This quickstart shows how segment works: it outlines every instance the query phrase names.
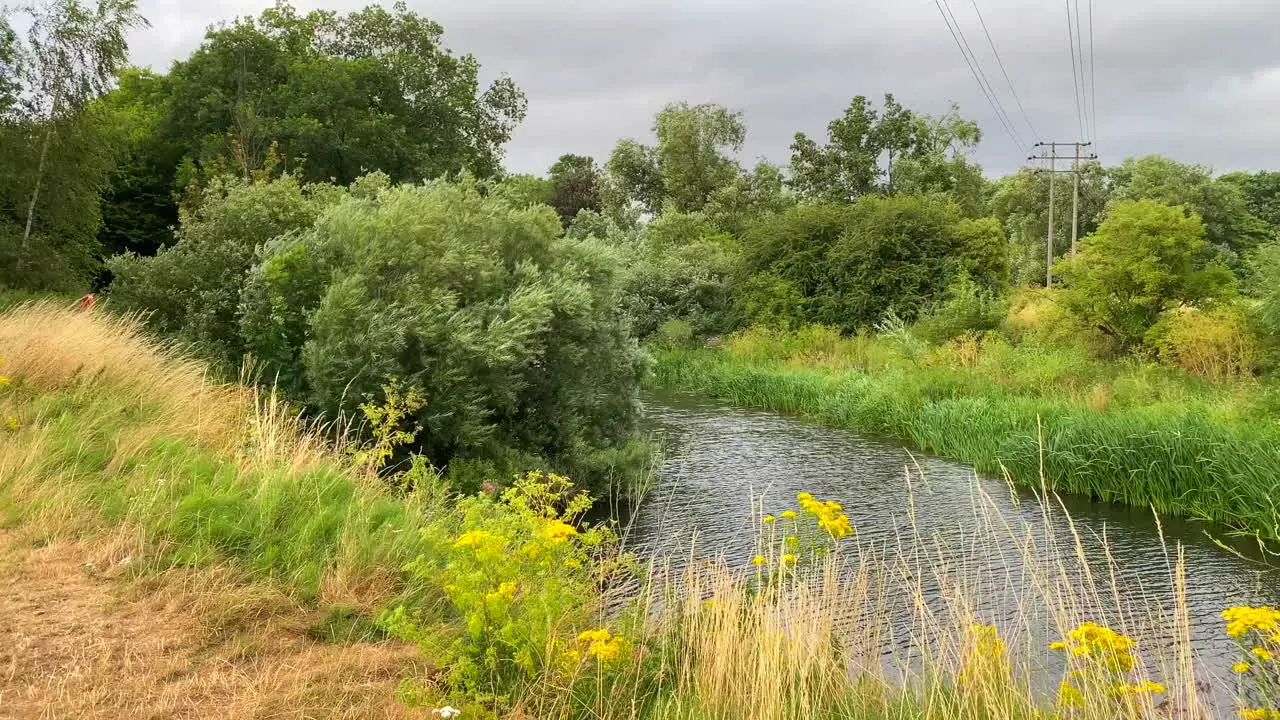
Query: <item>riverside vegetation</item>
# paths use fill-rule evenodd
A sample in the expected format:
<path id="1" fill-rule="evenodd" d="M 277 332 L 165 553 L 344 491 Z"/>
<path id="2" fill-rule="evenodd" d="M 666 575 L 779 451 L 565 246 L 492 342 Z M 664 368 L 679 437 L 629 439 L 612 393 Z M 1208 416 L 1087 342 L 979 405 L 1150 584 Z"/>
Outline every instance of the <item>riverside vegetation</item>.
<path id="1" fill-rule="evenodd" d="M 509 77 L 481 86 L 479 61 L 444 47 L 442 27 L 404 6 L 300 12 L 286 2 L 209 30 L 200 46 L 163 73 L 128 66 L 127 32 L 146 26 L 134 0 L 54 0 L 0 11 L 0 375 L 0 491 L 6 522 L 38 539 L 130 528 L 145 540 L 140 572 L 216 567 L 336 614 L 347 635 L 417 641 L 437 670 L 406 679 L 400 696 L 411 705 L 455 704 L 468 716 L 609 717 L 1136 717 L 1238 710 L 1252 719 L 1276 717 L 1275 611 L 1241 606 L 1225 618 L 1243 656 L 1231 699 L 1198 686 L 1179 596 L 1110 602 L 1106 583 L 1081 588 L 1066 578 L 1106 578 L 1106 567 L 1063 573 L 1072 549 L 1039 546 L 1034 528 L 1009 528 L 999 540 L 1041 569 L 1016 590 L 1019 618 L 978 618 L 968 609 L 981 593 L 913 528 L 894 551 L 863 545 L 838 506 L 805 496 L 797 508 L 769 508 L 756 560 L 743 569 L 715 563 L 674 579 L 628 555 L 608 528 L 582 519 L 593 497 L 641 494 L 657 453 L 640 431 L 642 384 L 653 382 L 896 438 L 1042 490 L 1071 492 L 1211 520 L 1219 530 L 1255 536 L 1265 556 L 1279 539 L 1280 408 L 1272 374 L 1280 362 L 1280 172 L 1222 174 L 1155 155 L 1081 169 L 1081 241 L 1074 251 L 1063 222 L 1044 257 L 1050 183 L 1071 180 L 1027 171 L 989 180 L 971 156 L 983 133 L 955 107 L 936 116 L 858 95 L 819 139 L 797 132 L 786 167 L 737 162 L 748 129 L 743 114 L 715 104 L 670 103 L 654 116 L 651 140 L 621 139 L 605 161 L 566 153 L 542 177 L 508 172 L 501 156 L 528 103 Z M 947 589 L 946 607 L 885 608 L 876 587 L 925 583 L 920 567 Z M 93 288 L 103 297 L 92 312 L 70 313 L 31 299 L 73 297 Z M 1058 658 L 1062 692 L 1043 692 L 1032 669 Z"/>
<path id="2" fill-rule="evenodd" d="M 1110 604 L 1106 573 L 1071 572 L 1075 552 L 1028 528 L 986 527 L 1025 555 L 1031 575 L 1011 582 L 1020 599 L 1016 617 L 979 618 L 970 611 L 981 592 L 924 537 L 889 549 L 861 543 L 839 505 L 801 493 L 795 507 L 761 510 L 760 554 L 747 570 L 704 562 L 672 578 L 623 551 L 609 528 L 580 522 L 591 501 L 562 476 L 528 473 L 502 492 L 450 493 L 440 475 L 420 460 L 388 479 L 373 472 L 388 448 L 406 439 L 389 423 L 414 403 L 393 391 L 391 404 L 367 410 L 375 428 L 371 444 L 340 448 L 253 388 L 212 382 L 202 364 L 142 336 L 134 319 L 70 312 L 45 304 L 19 306 L 0 315 L 0 341 L 6 349 L 0 404 L 0 509 L 7 524 L 34 538 L 72 536 L 91 541 L 126 526 L 138 537 L 135 579 L 187 568 L 223 568 L 241 583 L 274 586 L 311 606 L 338 608 L 358 622 L 334 638 L 345 642 L 388 635 L 417 643 L 437 670 L 403 678 L 399 697 L 411 707 L 456 707 L 467 717 L 698 718 L 762 717 L 986 718 L 1203 716 L 1237 707 L 1245 718 L 1273 718 L 1280 670 L 1280 611 L 1263 607 L 1224 608 L 1222 631 L 1241 644 L 1234 699 L 1215 695 L 1196 681 L 1178 583 L 1170 597 L 1132 597 Z M 1037 688 L 1034 670 L 1057 652 L 1061 684 L 1053 693 Z M 916 607 L 885 607 L 885 586 L 916 588 Z M 951 587 L 940 602 L 926 601 L 925 582 Z M 1174 578 L 1186 570 L 1171 557 Z"/>

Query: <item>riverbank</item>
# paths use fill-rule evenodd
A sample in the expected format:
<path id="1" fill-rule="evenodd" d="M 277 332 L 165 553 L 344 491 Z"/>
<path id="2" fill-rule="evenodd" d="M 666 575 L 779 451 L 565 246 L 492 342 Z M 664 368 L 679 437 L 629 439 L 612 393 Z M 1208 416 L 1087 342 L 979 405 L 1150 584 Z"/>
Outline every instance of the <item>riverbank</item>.
<path id="1" fill-rule="evenodd" d="M 1280 430 L 1266 408 L 1275 391 L 1257 382 L 1210 383 L 1159 367 L 1094 362 L 1068 353 L 996 344 L 940 347 L 896 346 L 890 340 L 793 335 L 776 336 L 755 332 L 729 339 L 720 349 L 655 349 L 654 385 L 685 390 L 736 405 L 793 414 L 827 424 L 905 442 L 921 450 L 974 465 L 983 472 L 1008 476 L 1016 482 L 1039 487 L 1042 478 L 1052 489 L 1108 501 L 1155 508 L 1158 512 L 1202 519 L 1270 541 L 1280 540 L 1280 514 L 1274 502 L 1280 476 Z"/>
<path id="2" fill-rule="evenodd" d="M 559 477 L 532 472 L 502 494 L 455 495 L 421 462 L 400 473 L 377 472 L 377 459 L 399 433 L 394 425 L 375 425 L 374 443 L 340 445 L 251 388 L 210 382 L 206 367 L 148 338 L 128 319 L 43 305 L 0 312 L 0 525 L 34 553 L 5 575 L 7 596 L 51 598 L 89 592 L 72 572 L 34 575 L 44 565 L 75 563 L 123 597 L 129 620 L 100 642 L 87 625 L 116 622 L 107 603 L 40 603 L 45 611 L 89 615 L 45 624 L 30 606 L 3 662 L 24 672 L 0 677 L 0 716 L 23 694 L 22 715 L 71 715 L 64 686 L 46 687 L 35 677 L 69 657 L 106 662 L 163 710 L 175 695 L 219 686 L 228 667 L 255 673 L 254 658 L 340 667 L 366 656 L 370 673 L 347 685 L 322 672 L 271 675 L 300 686 L 255 705 L 250 687 L 232 686 L 216 698 L 230 709 L 282 717 L 400 715 L 384 701 L 391 685 L 405 717 L 428 717 L 446 705 L 463 710 L 462 718 L 636 720 L 843 718 L 1155 718 L 1163 705 L 1201 717 L 1209 702 L 1197 681 L 1181 583 L 1165 596 L 1128 595 L 1113 609 L 1109 567 L 1068 570 L 1078 560 L 1069 548 L 1040 545 L 1039 534 L 992 526 L 1032 569 L 1007 588 L 1018 614 L 987 616 L 976 610 L 989 589 L 925 535 L 897 544 L 863 544 L 838 505 L 800 492 L 760 521 L 758 558 L 744 569 L 706 561 L 672 579 L 623 551 L 609 529 L 580 522 L 589 501 Z M 197 630 L 227 644 L 200 646 L 201 658 L 232 654 L 233 664 L 180 663 L 174 671 L 162 653 L 130 654 L 121 636 L 141 633 L 134 612 L 168 597 L 179 600 Z M 98 717 L 132 717 L 147 704 L 116 697 L 95 710 Z M 183 648 L 191 638 L 179 627 L 172 636 L 138 636 Z M 886 606 L 890 586 L 919 600 Z M 286 638 L 294 649 L 277 656 L 262 647 Z M 1044 688 L 1045 676 L 1066 681 L 1061 697 Z M 83 690 L 106 693 L 104 669 Z M 928 600 L 931 587 L 947 587 L 942 606 Z M 294 629 L 284 635 L 260 629 L 279 621 Z M 314 690 L 342 703 L 306 699 Z M 45 632 L 73 632 L 57 643 Z"/>

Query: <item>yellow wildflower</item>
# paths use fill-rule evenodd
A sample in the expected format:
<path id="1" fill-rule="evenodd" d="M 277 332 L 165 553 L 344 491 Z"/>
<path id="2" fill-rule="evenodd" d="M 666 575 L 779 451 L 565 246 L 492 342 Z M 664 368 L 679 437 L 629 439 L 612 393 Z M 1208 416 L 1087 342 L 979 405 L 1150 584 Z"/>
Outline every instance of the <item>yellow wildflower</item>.
<path id="1" fill-rule="evenodd" d="M 1235 606 L 1222 612 L 1221 617 L 1227 621 L 1226 630 L 1228 635 L 1232 637 L 1241 637 L 1251 631 L 1255 630 L 1265 634 L 1276 633 L 1280 630 L 1280 611 L 1268 606 L 1257 607 L 1243 606 Z"/>
<path id="2" fill-rule="evenodd" d="M 458 549 L 469 548 L 479 548 L 489 545 L 500 545 L 505 543 L 505 539 L 500 536 L 488 532 L 483 530 L 473 530 L 464 533 L 455 540 L 453 547 Z"/>
<path id="3" fill-rule="evenodd" d="M 756 555 L 751 560 L 752 564 L 758 566 L 765 564 L 767 562 L 766 558 L 762 555 Z"/>
<path id="4" fill-rule="evenodd" d="M 501 583 L 496 591 L 488 593 L 486 596 L 486 600 L 495 601 L 513 598 L 517 590 L 517 583 L 511 581 L 507 581 Z"/>
<path id="5" fill-rule="evenodd" d="M 1236 673 L 1246 673 L 1250 671 L 1252 666 L 1247 662 L 1242 661 L 1238 662 L 1231 667 L 1232 671 Z"/>
<path id="6" fill-rule="evenodd" d="M 776 519 L 773 515 L 765 515 L 762 519 L 762 523 L 767 524 L 775 523 Z"/>
<path id="7" fill-rule="evenodd" d="M 618 658 L 621 653 L 623 638 L 612 634 L 608 629 L 601 629 L 585 631 L 579 634 L 577 639 L 580 646 L 584 646 L 587 657 L 594 657 L 603 664 L 607 664 Z"/>
<path id="8" fill-rule="evenodd" d="M 1264 661 L 1269 661 L 1273 659 L 1273 653 L 1268 649 L 1260 647 L 1254 647 L 1252 652 L 1255 656 Z"/>
<path id="9" fill-rule="evenodd" d="M 571 525 L 559 520 L 548 520 L 540 531 L 541 536 L 547 540 L 549 544 L 556 545 L 564 542 L 570 537 L 578 534 L 578 530 Z"/>
<path id="10" fill-rule="evenodd" d="M 1068 632 L 1065 639 L 1051 644 L 1050 648 L 1056 650 L 1065 650 L 1073 656 L 1086 658 L 1101 663 L 1110 669 L 1125 672 L 1132 670 L 1136 662 L 1131 652 L 1135 644 L 1132 639 L 1109 628 L 1088 620 Z"/>
<path id="11" fill-rule="evenodd" d="M 19 425 L 17 418 L 10 416 L 4 421 L 4 429 L 8 432 L 12 433 L 18 431 Z"/>
<path id="12" fill-rule="evenodd" d="M 1122 683 L 1114 687 L 1114 692 L 1119 695 L 1158 694 L 1166 692 L 1166 687 L 1159 683 L 1148 680 L 1144 680 L 1143 682 L 1134 684 L 1126 683 Z"/>
<path id="13" fill-rule="evenodd" d="M 797 513 L 793 510 L 788 510 L 782 511 L 781 516 L 786 519 L 793 519 L 797 517 Z"/>
<path id="14" fill-rule="evenodd" d="M 1280 713 L 1275 710 L 1263 708 L 1244 708 L 1239 711 L 1239 717 L 1243 720 L 1280 720 Z"/>
<path id="15" fill-rule="evenodd" d="M 787 553 L 782 556 L 782 561 L 784 565 L 790 565 L 795 563 L 797 559 L 796 555 L 791 553 Z"/>
<path id="16" fill-rule="evenodd" d="M 573 558 L 565 560 L 564 565 L 567 568 L 572 569 L 576 569 L 580 568 L 582 564 L 580 560 Z"/>
<path id="17" fill-rule="evenodd" d="M 10 383 L 10 379 L 4 376 L 0 376 L 0 388 L 7 387 Z"/>
<path id="18" fill-rule="evenodd" d="M 791 545 L 799 545 L 799 538 L 796 536 L 787 536 L 784 540 L 786 544 Z"/>
<path id="19" fill-rule="evenodd" d="M 797 494 L 797 501 L 804 502 L 813 500 L 813 495 L 807 492 L 802 492 Z"/>

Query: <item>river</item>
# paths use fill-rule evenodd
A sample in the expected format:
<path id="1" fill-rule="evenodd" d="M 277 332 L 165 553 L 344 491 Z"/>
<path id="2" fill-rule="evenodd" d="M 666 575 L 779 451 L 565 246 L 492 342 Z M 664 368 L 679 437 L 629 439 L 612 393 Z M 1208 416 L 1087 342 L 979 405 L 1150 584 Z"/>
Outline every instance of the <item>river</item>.
<path id="1" fill-rule="evenodd" d="M 1224 634 L 1220 611 L 1235 604 L 1277 604 L 1280 600 L 1280 573 L 1256 561 L 1257 549 L 1214 538 L 1214 529 L 1196 521 L 1156 517 L 1144 509 L 1094 502 L 1078 497 L 1053 498 L 1047 509 L 1032 490 L 1011 488 L 1000 479 L 978 476 L 970 466 L 913 453 L 901 445 L 766 412 L 729 407 L 680 394 L 664 393 L 647 397 L 646 416 L 653 432 L 665 443 L 666 458 L 653 486 L 625 520 L 627 544 L 641 555 L 681 567 L 692 559 L 720 557 L 731 565 L 745 567 L 757 550 L 760 511 L 774 513 L 792 506 L 799 491 L 841 503 L 857 531 L 856 546 L 890 555 L 918 555 L 925 546 L 934 566 L 944 565 L 948 579 L 963 575 L 977 618 L 994 624 L 1047 622 L 1028 610 L 1028 578 L 1052 565 L 1051 572 L 1095 589 L 1096 611 L 1141 639 L 1140 649 L 1155 652 L 1174 641 L 1157 626 L 1173 617 L 1178 552 L 1185 561 L 1185 600 L 1197 675 L 1216 685 L 1228 683 L 1236 648 Z M 923 591 L 941 594 L 946 583 L 933 571 Z"/>

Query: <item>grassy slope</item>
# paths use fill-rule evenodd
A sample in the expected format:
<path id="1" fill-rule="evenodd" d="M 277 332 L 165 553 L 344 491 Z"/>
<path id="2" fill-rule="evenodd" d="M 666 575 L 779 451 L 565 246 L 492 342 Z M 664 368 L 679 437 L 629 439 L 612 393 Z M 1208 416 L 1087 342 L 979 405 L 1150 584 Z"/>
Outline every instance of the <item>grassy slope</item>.
<path id="1" fill-rule="evenodd" d="M 875 340 L 824 341 L 822 349 L 756 333 L 729 343 L 723 350 L 659 350 L 654 382 L 663 387 L 680 388 L 736 404 L 801 415 L 828 424 L 906 441 L 925 451 L 973 464 L 986 472 L 1006 472 L 1018 482 L 1040 485 L 1041 470 L 1053 488 L 1123 503 L 1153 506 L 1161 512 L 1203 518 L 1271 540 L 1280 539 L 1280 516 L 1273 498 L 1280 497 L 1280 430 L 1256 406 L 1265 389 L 1256 384 L 1229 386 L 1199 382 L 1159 368 L 1093 363 L 1059 353 L 1002 347 L 965 353 L 935 351 L 912 357 Z"/>
<path id="2" fill-rule="evenodd" d="M 416 538 L 424 515 L 413 506 L 356 477 L 344 459 L 303 430 L 277 405 L 257 411 L 258 400 L 249 389 L 206 382 L 204 368 L 141 338 L 128 320 L 66 312 L 49 305 L 23 308 L 0 316 L 0 374 L 11 380 L 0 392 L 0 420 L 13 420 L 0 437 L 0 519 L 55 537 L 83 535 L 118 524 L 134 527 L 150 541 L 147 562 L 156 568 L 228 565 L 250 578 L 275 581 L 301 598 L 373 608 L 418 588 L 406 587 L 395 569 L 417 555 Z"/>

